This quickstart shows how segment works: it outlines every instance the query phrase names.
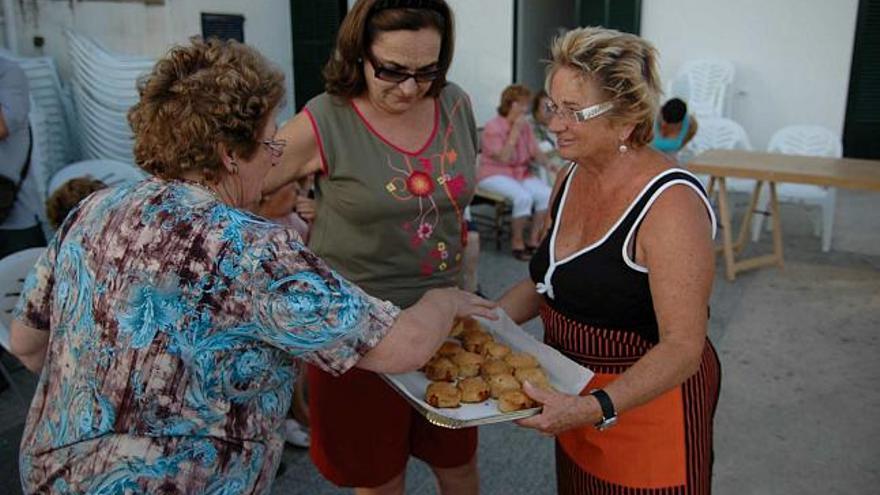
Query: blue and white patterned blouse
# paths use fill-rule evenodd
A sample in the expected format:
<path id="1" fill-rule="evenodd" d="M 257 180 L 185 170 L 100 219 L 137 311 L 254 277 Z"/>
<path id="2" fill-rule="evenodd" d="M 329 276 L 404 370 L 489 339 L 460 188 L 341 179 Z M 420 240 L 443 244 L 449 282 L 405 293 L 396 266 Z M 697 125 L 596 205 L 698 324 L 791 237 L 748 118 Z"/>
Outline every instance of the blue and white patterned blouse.
<path id="1" fill-rule="evenodd" d="M 68 218 L 28 278 L 15 316 L 28 326 L 50 332 L 48 353 L 22 439 L 20 468 L 25 493 L 266 493 L 271 485 L 283 445 L 279 430 L 291 401 L 298 357 L 336 374 L 343 373 L 384 336 L 400 311 L 392 304 L 374 299 L 336 274 L 302 244 L 294 232 L 219 202 L 210 192 L 196 185 L 153 178 L 124 188 L 103 190 L 91 196 Z"/>

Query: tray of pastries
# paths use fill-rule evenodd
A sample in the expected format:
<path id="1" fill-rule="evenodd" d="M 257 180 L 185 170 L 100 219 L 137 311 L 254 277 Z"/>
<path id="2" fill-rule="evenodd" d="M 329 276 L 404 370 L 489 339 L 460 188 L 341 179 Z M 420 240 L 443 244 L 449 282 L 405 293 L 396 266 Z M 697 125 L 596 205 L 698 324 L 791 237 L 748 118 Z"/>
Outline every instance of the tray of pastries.
<path id="1" fill-rule="evenodd" d="M 540 406 L 523 392 L 522 383 L 526 381 L 540 387 L 552 388 L 570 394 L 579 394 L 593 376 L 592 372 L 537 340 L 513 322 L 503 311 L 499 310 L 499 320 L 469 319 L 457 321 L 450 333 L 450 338 L 445 341 L 421 370 L 407 373 L 383 375 L 387 382 L 402 395 L 428 420 L 435 425 L 454 429 L 514 420 L 536 415 L 540 412 Z"/>

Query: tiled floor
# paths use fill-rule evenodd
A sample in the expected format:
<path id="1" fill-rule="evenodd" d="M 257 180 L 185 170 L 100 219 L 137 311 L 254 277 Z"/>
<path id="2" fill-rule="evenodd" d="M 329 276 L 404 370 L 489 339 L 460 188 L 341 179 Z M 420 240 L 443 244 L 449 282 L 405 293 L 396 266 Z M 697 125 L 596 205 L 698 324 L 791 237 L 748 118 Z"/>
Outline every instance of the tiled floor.
<path id="1" fill-rule="evenodd" d="M 732 284 L 716 276 L 710 333 L 723 362 L 722 395 L 716 420 L 714 493 L 725 495 L 770 494 L 876 493 L 880 480 L 880 356 L 880 219 L 880 195 L 840 191 L 833 253 L 820 253 L 818 238 L 812 237 L 808 210 L 794 206 L 783 206 L 786 258 L 786 270 L 766 269 L 743 274 Z M 481 428 L 480 457 L 482 493 L 503 495 L 556 493 L 552 441 L 507 423 Z M 15 465 L 24 409 L 7 390 L 0 397 L 0 493 L 19 494 Z M 350 492 L 332 487 L 315 471 L 306 452 L 288 448 L 284 455 L 286 470 L 273 487 L 273 494 L 330 494 Z M 494 298 L 526 274 L 526 264 L 494 250 L 494 243 L 484 243 L 480 274 L 483 291 Z M 408 494 L 435 493 L 432 476 L 424 464 L 413 461 L 408 468 Z M 29 390 L 34 381 L 25 370 L 18 370 L 15 378 Z M 768 250 L 770 236 L 766 236 L 750 250 Z M 540 333 L 540 325 L 533 321 L 526 328 Z M 735 198 L 741 207 L 745 198 Z"/>

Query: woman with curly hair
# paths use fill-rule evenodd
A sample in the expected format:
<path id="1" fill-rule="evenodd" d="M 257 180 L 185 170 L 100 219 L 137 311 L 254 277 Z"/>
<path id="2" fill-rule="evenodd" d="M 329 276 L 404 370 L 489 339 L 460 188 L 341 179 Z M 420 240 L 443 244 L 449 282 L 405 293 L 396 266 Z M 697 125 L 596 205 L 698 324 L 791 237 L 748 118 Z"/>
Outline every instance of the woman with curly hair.
<path id="1" fill-rule="evenodd" d="M 303 246 L 297 233 L 247 212 L 258 204 L 265 176 L 281 157 L 285 143 L 276 138 L 275 114 L 283 95 L 282 75 L 254 50 L 235 42 L 199 41 L 173 48 L 139 84 L 140 101 L 129 111 L 136 163 L 154 177 L 129 186 L 96 191 L 69 215 L 28 278 L 12 325 L 12 350 L 30 370 L 42 371 L 22 439 L 20 465 L 24 493 L 268 493 L 284 446 L 280 428 L 290 405 L 297 360 L 306 361 L 335 376 L 355 367 L 375 371 L 398 372 L 418 369 L 439 346 L 456 316 L 488 313 L 489 302 L 455 289 L 431 290 L 407 311 L 368 295 L 328 267 L 320 258 Z"/>

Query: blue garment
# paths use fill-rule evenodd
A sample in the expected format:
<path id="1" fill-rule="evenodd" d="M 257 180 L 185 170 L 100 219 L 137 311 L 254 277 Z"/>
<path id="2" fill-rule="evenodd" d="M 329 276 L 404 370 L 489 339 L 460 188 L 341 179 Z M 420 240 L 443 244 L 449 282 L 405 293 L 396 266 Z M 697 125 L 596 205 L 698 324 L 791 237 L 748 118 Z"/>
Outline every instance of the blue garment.
<path id="1" fill-rule="evenodd" d="M 670 138 L 663 137 L 660 132 L 659 120 L 655 120 L 654 131 L 654 137 L 651 146 L 657 150 L 664 153 L 677 153 L 682 147 L 689 130 L 691 118 L 689 115 L 685 115 L 682 126 L 679 133 L 675 136 Z"/>
<path id="2" fill-rule="evenodd" d="M 197 185 L 151 179 L 127 187 L 96 192 L 69 216 L 27 279 L 15 316 L 29 327 L 50 332 L 47 356 L 22 439 L 20 466 L 24 493 L 268 493 L 284 445 L 279 431 L 290 404 L 296 370 L 294 358 L 302 358 L 336 375 L 348 370 L 387 333 L 399 310 L 391 304 L 374 299 L 337 275 L 300 243 L 297 233 L 217 201 L 213 194 Z"/>

